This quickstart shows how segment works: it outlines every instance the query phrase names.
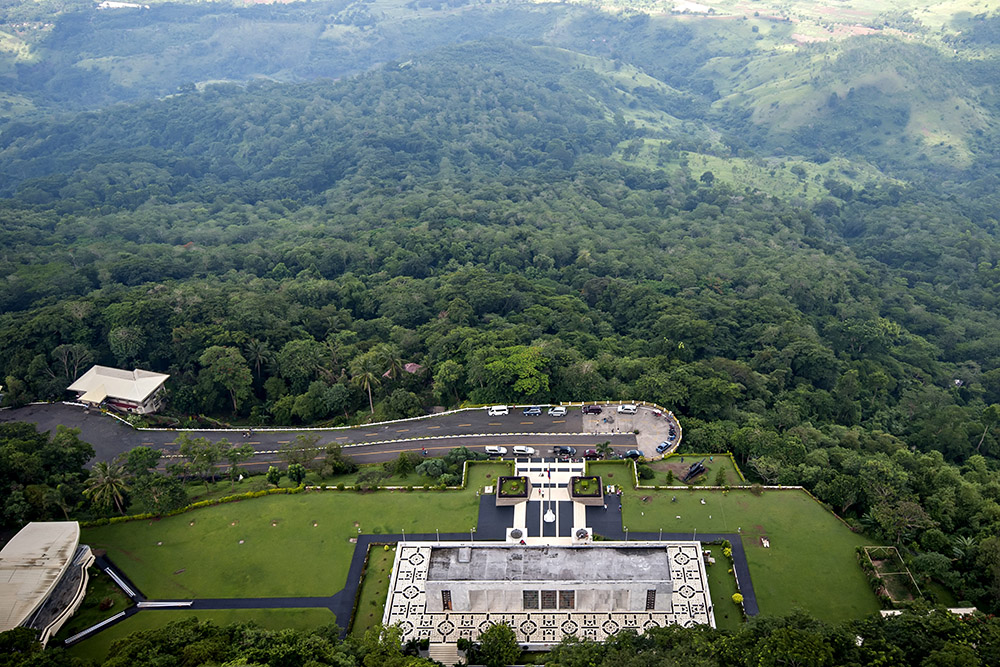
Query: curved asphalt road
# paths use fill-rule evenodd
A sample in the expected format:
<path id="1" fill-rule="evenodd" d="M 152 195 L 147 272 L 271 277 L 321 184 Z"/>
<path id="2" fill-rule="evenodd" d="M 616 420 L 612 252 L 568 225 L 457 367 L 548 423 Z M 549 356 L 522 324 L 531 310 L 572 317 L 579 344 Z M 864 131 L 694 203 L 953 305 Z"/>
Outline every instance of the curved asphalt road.
<path id="1" fill-rule="evenodd" d="M 259 452 L 247 465 L 258 466 L 272 464 L 278 460 L 275 451 L 294 442 L 298 433 L 314 433 L 320 436 L 317 446 L 324 447 L 330 444 L 344 444 L 346 453 L 360 463 L 378 462 L 393 459 L 404 451 L 420 452 L 425 448 L 430 456 L 441 455 L 455 447 L 463 446 L 479 450 L 488 445 L 514 446 L 521 445 L 534 447 L 540 455 L 550 455 L 554 445 L 570 445 L 579 449 L 594 448 L 599 442 L 610 441 L 619 452 L 636 447 L 636 438 L 631 432 L 617 433 L 613 429 L 623 429 L 624 422 L 604 424 L 601 417 L 584 416 L 579 409 L 571 409 L 565 417 L 555 418 L 546 415 L 527 417 L 518 409 L 506 416 L 490 417 L 483 408 L 450 414 L 436 415 L 401 422 L 342 429 L 314 430 L 256 430 L 246 439 L 241 431 L 187 431 L 196 437 L 203 436 L 214 442 L 225 438 L 234 444 L 249 443 Z M 40 431 L 54 431 L 58 425 L 81 428 L 81 439 L 95 447 L 95 461 L 110 461 L 120 454 L 142 445 L 160 449 L 166 457 L 177 454 L 177 446 L 173 444 L 181 430 L 137 431 L 112 417 L 71 405 L 58 403 L 33 405 L 13 410 L 0 410 L 0 421 L 19 421 L 36 423 Z M 614 414 L 606 408 L 605 415 Z"/>

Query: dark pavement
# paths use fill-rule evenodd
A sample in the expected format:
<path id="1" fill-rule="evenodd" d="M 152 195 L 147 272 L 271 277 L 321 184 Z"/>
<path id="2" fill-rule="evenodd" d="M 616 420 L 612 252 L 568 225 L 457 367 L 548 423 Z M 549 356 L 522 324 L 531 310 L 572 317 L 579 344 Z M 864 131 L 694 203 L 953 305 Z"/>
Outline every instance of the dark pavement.
<path id="1" fill-rule="evenodd" d="M 255 429 L 249 438 L 243 437 L 244 431 L 239 429 L 227 431 L 202 430 L 186 431 L 196 437 L 203 436 L 214 442 L 225 438 L 235 444 L 249 443 L 259 452 L 249 466 L 266 466 L 278 462 L 275 451 L 295 441 L 295 436 L 301 433 L 319 434 L 319 448 L 338 443 L 359 463 L 380 462 L 397 457 L 400 452 L 427 449 L 431 455 L 440 455 L 455 447 L 463 446 L 478 449 L 491 444 L 507 446 L 526 445 L 547 453 L 553 445 L 594 446 L 608 440 L 619 450 L 635 448 L 636 438 L 632 433 L 578 435 L 584 426 L 580 410 L 572 410 L 563 418 L 524 417 L 519 410 L 502 417 L 489 417 L 484 408 L 452 414 L 435 415 L 389 424 L 338 429 Z M 182 430 L 136 430 L 112 417 L 71 405 L 56 403 L 0 411 L 0 421 L 20 421 L 36 423 L 41 431 L 54 431 L 58 425 L 81 428 L 81 439 L 95 447 L 95 461 L 109 461 L 137 446 L 143 445 L 160 449 L 168 457 L 178 452 L 173 442 Z"/>

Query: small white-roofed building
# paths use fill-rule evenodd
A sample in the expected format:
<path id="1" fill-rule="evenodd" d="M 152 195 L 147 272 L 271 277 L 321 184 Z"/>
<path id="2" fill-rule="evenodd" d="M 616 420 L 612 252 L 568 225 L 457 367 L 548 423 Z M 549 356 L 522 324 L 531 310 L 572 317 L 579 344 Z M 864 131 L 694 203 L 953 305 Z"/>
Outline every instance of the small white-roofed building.
<path id="1" fill-rule="evenodd" d="M 170 375 L 137 369 L 131 371 L 95 365 L 68 387 L 68 391 L 77 392 L 77 400 L 92 406 L 104 405 L 123 412 L 140 414 L 155 413 L 162 405 L 164 384 Z"/>
<path id="2" fill-rule="evenodd" d="M 87 569 L 95 559 L 88 546 L 79 544 L 80 528 L 76 521 L 63 522 L 31 522 L 19 531 L 0 551 L 0 633 L 22 626 L 36 630 L 43 645 L 55 634 L 76 610 L 84 598 L 88 581 Z"/>

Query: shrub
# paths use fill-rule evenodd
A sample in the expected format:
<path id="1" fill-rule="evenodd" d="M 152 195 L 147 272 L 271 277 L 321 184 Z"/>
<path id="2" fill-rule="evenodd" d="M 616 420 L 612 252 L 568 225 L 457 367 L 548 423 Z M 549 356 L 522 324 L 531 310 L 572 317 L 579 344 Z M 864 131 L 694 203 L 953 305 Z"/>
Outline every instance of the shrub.
<path id="1" fill-rule="evenodd" d="M 114 604 L 114 600 L 110 597 L 104 597 L 99 603 L 98 607 L 100 611 L 106 611 L 111 608 Z"/>
<path id="2" fill-rule="evenodd" d="M 649 465 L 643 464 L 638 464 L 637 467 L 637 473 L 640 480 L 646 480 L 651 479 L 655 477 L 655 473 Z"/>
<path id="3" fill-rule="evenodd" d="M 761 496 L 764 490 L 761 484 L 756 483 L 750 486 L 750 492 L 756 496 Z"/>
<path id="4" fill-rule="evenodd" d="M 739 593 L 733 593 L 732 598 L 733 602 L 738 605 L 742 605 L 744 599 L 742 595 Z"/>

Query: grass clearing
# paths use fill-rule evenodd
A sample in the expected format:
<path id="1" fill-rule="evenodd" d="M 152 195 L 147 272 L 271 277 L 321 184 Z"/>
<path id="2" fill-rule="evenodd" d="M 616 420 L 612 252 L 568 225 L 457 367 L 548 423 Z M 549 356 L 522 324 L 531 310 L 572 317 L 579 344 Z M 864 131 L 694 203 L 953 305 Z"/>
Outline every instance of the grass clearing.
<path id="1" fill-rule="evenodd" d="M 381 545 L 374 544 L 370 547 L 366 570 L 360 586 L 360 592 L 351 630 L 351 634 L 362 638 L 367 630 L 381 623 L 389 587 L 389 582 L 396 553 L 396 549 L 394 545 L 387 550 Z"/>
<path id="2" fill-rule="evenodd" d="M 796 490 L 768 491 L 757 497 L 748 491 L 709 491 L 690 486 L 688 490 L 627 490 L 623 498 L 623 521 L 631 531 L 664 532 L 741 532 L 761 613 L 769 615 L 784 615 L 800 607 L 823 621 L 840 622 L 875 612 L 879 606 L 856 559 L 854 547 L 871 542 L 854 533 L 804 492 Z M 761 536 L 770 540 L 770 548 L 762 547 Z"/>
<path id="3" fill-rule="evenodd" d="M 629 489 L 633 488 L 635 483 L 634 470 L 630 461 L 599 461 L 597 462 L 588 462 L 586 466 L 586 474 L 600 476 L 604 485 L 621 485 L 624 489 Z"/>
<path id="4" fill-rule="evenodd" d="M 432 532 L 464 532 L 475 526 L 479 513 L 474 494 L 510 470 L 509 463 L 470 463 L 467 489 L 429 492 L 382 491 L 366 493 L 351 491 L 322 491 L 270 496 L 209 507 L 158 520 L 145 520 L 83 529 L 81 540 L 96 549 L 105 549 L 114 561 L 150 599 L 185 599 L 223 597 L 257 597 L 332 594 L 343 588 L 355 544 L 349 541 L 361 532 L 372 534 Z"/>
<path id="5" fill-rule="evenodd" d="M 661 460 L 652 462 L 650 466 L 656 473 L 656 478 L 640 481 L 644 485 L 679 485 L 683 484 L 681 480 L 692 464 L 703 459 L 707 472 L 699 476 L 691 483 L 695 486 L 715 486 L 720 469 L 726 477 L 723 485 L 742 485 L 747 483 L 739 475 L 734 464 L 728 455 L 709 456 L 679 455 L 671 455 Z M 668 472 L 673 472 L 673 482 L 669 481 Z"/>
<path id="6" fill-rule="evenodd" d="M 84 599 L 76 613 L 66 623 L 57 634 L 55 638 L 59 640 L 65 639 L 85 629 L 130 607 L 132 603 L 122 590 L 105 574 L 98 567 L 92 566 L 88 571 L 89 579 Z M 112 605 L 106 610 L 100 610 L 101 600 L 110 599 Z"/>
<path id="7" fill-rule="evenodd" d="M 742 613 L 732 599 L 732 595 L 737 592 L 735 576 L 728 571 L 732 566 L 728 558 L 724 557 L 722 545 L 704 545 L 704 549 L 711 551 L 715 563 L 706 566 L 716 626 L 720 629 L 737 632 L 743 623 Z"/>
<path id="8" fill-rule="evenodd" d="M 170 623 L 192 617 L 220 625 L 252 621 L 262 628 L 273 630 L 288 628 L 303 630 L 316 628 L 335 623 L 336 619 L 328 609 L 311 609 L 256 609 L 203 611 L 144 610 L 68 649 L 69 653 L 80 658 L 100 663 L 106 659 L 109 648 L 114 641 L 125 637 L 133 632 L 164 627 Z"/>

